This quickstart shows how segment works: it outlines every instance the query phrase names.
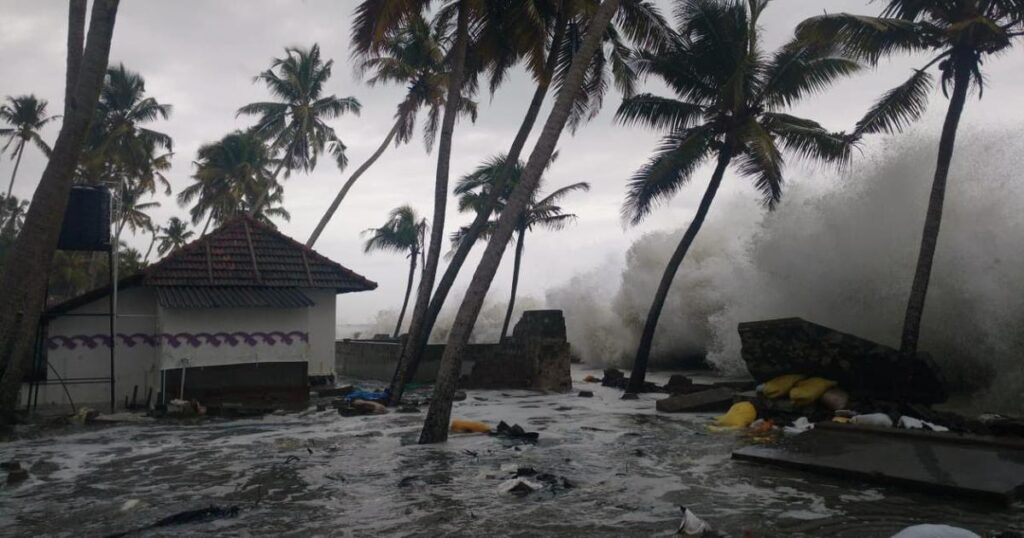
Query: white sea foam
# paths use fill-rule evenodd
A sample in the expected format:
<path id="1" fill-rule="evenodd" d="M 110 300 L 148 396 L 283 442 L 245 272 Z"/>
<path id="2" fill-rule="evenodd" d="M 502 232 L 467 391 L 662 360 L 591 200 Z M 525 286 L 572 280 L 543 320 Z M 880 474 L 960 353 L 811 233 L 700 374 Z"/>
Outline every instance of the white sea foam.
<path id="1" fill-rule="evenodd" d="M 709 361 L 727 373 L 743 371 L 736 325 L 741 321 L 797 316 L 890 345 L 897 346 L 938 148 L 934 136 L 911 135 L 872 143 L 845 174 L 803 171 L 792 166 L 783 204 L 773 214 L 762 211 L 749 191 L 720 197 L 677 276 L 659 323 L 652 361 L 668 366 L 690 355 L 706 353 Z M 989 387 L 975 404 L 1011 412 L 1024 409 L 1018 396 L 1024 377 L 1019 361 L 1024 352 L 1024 303 L 1019 299 L 1024 280 L 1024 182 L 1024 140 L 1012 133 L 962 130 L 948 185 L 944 217 L 923 324 L 921 347 L 934 355 L 955 390 Z M 663 268 L 682 231 L 648 233 L 632 245 L 621 268 L 610 265 L 587 272 L 548 292 L 547 304 L 565 310 L 571 343 L 588 363 L 628 365 Z"/>

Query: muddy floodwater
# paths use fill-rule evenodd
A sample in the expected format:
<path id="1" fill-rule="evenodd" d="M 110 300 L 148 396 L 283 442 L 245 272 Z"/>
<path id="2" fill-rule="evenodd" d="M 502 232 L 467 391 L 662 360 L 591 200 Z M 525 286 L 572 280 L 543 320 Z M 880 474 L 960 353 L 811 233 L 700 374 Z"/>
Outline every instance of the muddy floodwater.
<path id="1" fill-rule="evenodd" d="M 520 391 L 471 391 L 467 400 L 455 404 L 453 417 L 496 424 L 500 419 L 540 433 L 539 443 L 524 445 L 484 435 L 453 435 L 446 444 L 422 447 L 415 444 L 424 413 L 345 418 L 332 410 L 234 420 L 208 419 L 192 423 L 166 422 L 61 428 L 0 445 L 0 461 L 17 460 L 32 473 L 29 479 L 15 486 L 0 486 L 0 536 L 102 536 L 143 528 L 174 513 L 212 505 L 240 507 L 236 517 L 140 531 L 137 536 L 672 536 L 683 504 L 729 536 L 814 537 L 886 537 L 908 525 L 925 522 L 951 523 L 984 535 L 1001 531 L 1024 531 L 1024 504 L 1000 509 L 965 498 L 939 497 L 731 461 L 730 451 L 751 441 L 735 434 L 708 431 L 709 415 L 657 414 L 653 407 L 658 395 L 642 395 L 637 401 L 620 401 L 620 391 L 580 382 L 590 370 L 576 369 L 573 374 L 576 389 L 593 390 L 594 398 Z M 515 466 L 558 477 L 541 490 L 521 496 L 498 491 Z"/>

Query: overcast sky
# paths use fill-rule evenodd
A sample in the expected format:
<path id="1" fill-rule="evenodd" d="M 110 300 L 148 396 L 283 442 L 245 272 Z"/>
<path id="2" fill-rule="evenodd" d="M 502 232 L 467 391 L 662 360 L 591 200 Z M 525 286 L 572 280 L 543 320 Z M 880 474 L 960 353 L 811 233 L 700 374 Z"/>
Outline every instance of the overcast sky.
<path id="1" fill-rule="evenodd" d="M 376 148 L 391 126 L 395 106 L 403 88 L 367 88 L 354 76 L 348 50 L 349 31 L 355 0 L 248 0 L 244 1 L 180 0 L 172 2 L 121 0 L 110 63 L 122 62 L 145 77 L 148 94 L 174 107 L 171 119 L 150 125 L 173 136 L 175 153 L 169 177 L 175 193 L 190 183 L 196 148 L 252 121 L 234 116 L 238 106 L 268 98 L 267 92 L 251 80 L 288 46 L 320 44 L 324 56 L 336 60 L 327 92 L 357 98 L 363 105 L 361 116 L 346 116 L 332 123 L 347 146 L 351 167 L 342 175 L 326 158 L 311 175 L 295 174 L 285 183 L 285 204 L 293 219 L 279 224 L 284 233 L 304 242 L 344 179 Z M 541 298 L 545 290 L 600 264 L 620 264 L 626 250 L 637 237 L 648 231 L 681 227 L 689 222 L 709 171 L 697 172 L 696 181 L 639 227 L 624 228 L 618 216 L 626 180 L 657 144 L 657 133 L 614 125 L 612 115 L 622 97 L 611 94 L 601 115 L 572 136 L 564 134 L 559 147 L 560 157 L 546 176 L 548 189 L 578 181 L 590 181 L 593 190 L 567 198 L 565 206 L 580 217 L 577 224 L 561 232 L 537 232 L 527 238 L 521 293 Z M 355 186 L 316 246 L 318 251 L 381 284 L 377 291 L 340 297 L 339 324 L 361 323 L 373 318 L 379 309 L 400 307 L 407 269 L 400 255 L 362 253 L 360 231 L 381 224 L 388 210 L 406 202 L 430 217 L 436 161 L 418 140 L 387 152 Z M 0 96 L 32 93 L 49 101 L 51 114 L 62 110 L 67 12 L 66 3 L 58 0 L 0 0 Z M 451 170 L 451 183 L 489 157 L 508 148 L 532 94 L 531 79 L 519 72 L 492 97 L 481 94 L 478 122 L 461 121 L 455 133 Z M 905 80 L 916 60 L 904 58 L 840 83 L 826 94 L 808 101 L 795 110 L 835 130 L 847 130 L 883 90 Z M 983 101 L 969 101 L 965 124 L 1021 126 L 1024 116 L 1024 51 L 1018 50 L 985 64 L 989 82 Z M 767 48 L 774 48 L 790 37 L 797 22 L 823 10 L 875 14 L 881 5 L 863 0 L 775 0 L 762 18 Z M 15 189 L 17 197 L 30 196 L 38 182 L 45 159 L 33 148 L 27 148 Z M 153 212 L 157 224 L 186 213 L 170 198 L 160 197 L 162 207 Z M 923 123 L 938 130 L 946 101 L 937 95 Z M 723 192 L 756 197 L 745 180 L 729 177 Z M 507 294 L 510 263 L 505 263 L 491 292 L 496 299 Z M 449 203 L 446 231 L 469 220 Z M 0 178 L 7 183 L 13 164 L 6 154 L 0 160 Z M 790 168 L 787 181 L 801 181 L 814 170 Z M 134 247 L 145 250 L 149 237 L 127 238 Z M 464 287 L 476 259 L 472 258 L 460 281 Z M 43 136 L 52 143 L 58 129 L 56 122 Z M 661 1 L 665 13 L 672 2 Z"/>

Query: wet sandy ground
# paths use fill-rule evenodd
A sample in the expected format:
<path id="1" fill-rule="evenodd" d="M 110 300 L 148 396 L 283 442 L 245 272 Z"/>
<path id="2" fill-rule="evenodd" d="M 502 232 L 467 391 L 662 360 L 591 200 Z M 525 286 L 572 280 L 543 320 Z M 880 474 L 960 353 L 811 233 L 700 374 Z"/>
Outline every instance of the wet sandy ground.
<path id="1" fill-rule="evenodd" d="M 983 535 L 1004 530 L 1024 531 L 1024 504 L 1001 510 L 963 498 L 925 496 L 899 490 L 730 461 L 731 450 L 750 441 L 734 434 L 708 431 L 709 415 L 667 415 L 654 412 L 655 395 L 643 395 L 636 401 L 619 401 L 619 391 L 580 382 L 592 370 L 574 370 L 576 389 L 594 390 L 594 398 L 513 391 L 471 391 L 467 400 L 455 404 L 453 418 L 516 423 L 541 434 L 537 445 L 521 445 L 485 435 L 455 435 L 444 445 L 416 446 L 422 413 L 344 418 L 332 410 L 252 419 L 78 427 L 0 445 L 0 461 L 18 460 L 31 469 L 31 479 L 16 486 L 0 487 L 0 536 L 101 536 L 143 527 L 174 513 L 211 505 L 239 505 L 238 517 L 140 532 L 143 536 L 671 536 L 679 521 L 679 504 L 689 507 L 720 530 L 737 537 L 749 529 L 756 537 L 885 537 L 908 525 L 925 522 L 956 524 Z M 541 490 L 522 497 L 498 492 L 510 463 L 566 478 L 574 487 Z"/>

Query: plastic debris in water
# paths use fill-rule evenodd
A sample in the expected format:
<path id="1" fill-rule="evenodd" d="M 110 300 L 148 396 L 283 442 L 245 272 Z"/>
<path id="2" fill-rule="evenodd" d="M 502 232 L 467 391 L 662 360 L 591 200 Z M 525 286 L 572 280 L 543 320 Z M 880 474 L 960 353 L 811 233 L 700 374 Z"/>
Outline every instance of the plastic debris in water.
<path id="1" fill-rule="evenodd" d="M 916 418 L 907 416 L 900 416 L 897 427 L 907 429 L 925 429 L 938 432 L 948 432 L 949 428 Z"/>
<path id="2" fill-rule="evenodd" d="M 870 414 L 857 415 L 851 419 L 851 423 L 859 425 L 865 425 L 883 427 L 893 427 L 893 420 L 887 415 L 883 413 L 872 413 Z"/>
<path id="3" fill-rule="evenodd" d="M 683 515 L 682 520 L 676 532 L 677 535 L 684 536 L 703 536 L 711 533 L 711 527 L 687 508 L 680 506 Z"/>
<path id="4" fill-rule="evenodd" d="M 892 538 L 981 538 L 979 535 L 965 529 L 945 525 L 933 524 L 921 524 L 908 527 L 893 536 Z"/>
<path id="5" fill-rule="evenodd" d="M 544 486 L 543 485 L 523 478 L 513 478 L 501 483 L 498 487 L 498 491 L 501 493 L 510 493 L 520 495 L 524 495 L 540 489 Z"/>
<path id="6" fill-rule="evenodd" d="M 792 425 L 784 428 L 784 432 L 787 434 L 801 434 L 814 428 L 814 424 L 809 421 L 806 417 L 800 417 L 794 421 Z"/>

